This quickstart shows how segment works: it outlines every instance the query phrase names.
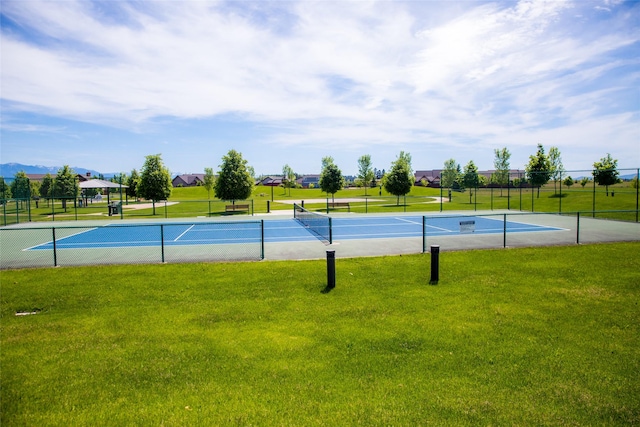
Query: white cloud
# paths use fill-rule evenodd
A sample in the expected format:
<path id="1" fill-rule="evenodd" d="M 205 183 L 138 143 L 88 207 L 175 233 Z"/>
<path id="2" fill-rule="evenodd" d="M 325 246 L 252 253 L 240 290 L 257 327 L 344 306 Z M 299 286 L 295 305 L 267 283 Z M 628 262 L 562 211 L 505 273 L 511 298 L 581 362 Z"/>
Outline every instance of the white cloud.
<path id="1" fill-rule="evenodd" d="M 620 136 L 627 152 L 632 148 L 634 115 L 618 105 L 616 112 L 606 111 L 617 95 L 638 85 L 638 59 L 620 52 L 639 44 L 639 31 L 628 22 L 639 22 L 637 8 L 612 22 L 587 20 L 588 9 L 625 7 L 617 2 L 521 1 L 516 3 L 446 2 L 294 2 L 289 3 L 153 2 L 148 3 L 59 1 L 3 1 L 3 13 L 21 28 L 2 30 L 2 96 L 5 110 L 16 105 L 22 110 L 139 131 L 160 118 L 201 119 L 230 113 L 270 127 L 272 144 L 292 145 L 321 143 L 357 149 L 368 144 L 409 146 L 430 141 L 460 146 L 494 144 L 498 141 L 535 145 L 534 138 L 583 133 L 580 129 L 591 128 L 593 135 L 607 134 L 592 127 L 614 124 L 628 130 Z"/>

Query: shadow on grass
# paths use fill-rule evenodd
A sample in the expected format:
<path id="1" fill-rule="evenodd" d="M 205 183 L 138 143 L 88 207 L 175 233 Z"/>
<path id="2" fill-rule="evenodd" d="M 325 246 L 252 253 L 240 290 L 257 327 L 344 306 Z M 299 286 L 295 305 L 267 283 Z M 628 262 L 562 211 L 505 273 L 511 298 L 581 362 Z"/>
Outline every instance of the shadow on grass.
<path id="1" fill-rule="evenodd" d="M 326 285 L 321 291 L 322 294 L 326 294 L 330 293 L 334 288 L 335 290 L 335 286 Z"/>

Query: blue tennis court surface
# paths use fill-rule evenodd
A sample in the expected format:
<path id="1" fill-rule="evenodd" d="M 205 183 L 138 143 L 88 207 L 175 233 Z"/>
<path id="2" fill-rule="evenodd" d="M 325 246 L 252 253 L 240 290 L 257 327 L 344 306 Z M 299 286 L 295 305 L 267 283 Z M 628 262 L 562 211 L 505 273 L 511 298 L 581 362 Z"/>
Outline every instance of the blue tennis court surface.
<path id="1" fill-rule="evenodd" d="M 192 223 L 143 224 L 111 225 L 85 229 L 56 240 L 56 249 L 116 248 L 121 247 L 170 246 L 224 244 L 259 243 L 264 236 L 264 243 L 312 241 L 317 239 L 316 235 L 293 219 L 276 220 Z M 374 216 L 332 217 L 333 241 L 360 239 L 399 238 L 430 236 L 442 236 L 468 233 L 479 234 L 496 234 L 505 232 L 536 232 L 562 230 L 559 228 L 504 220 L 500 218 L 474 217 L 443 217 L 431 216 L 425 217 L 417 216 L 378 217 Z M 53 249 L 53 241 L 29 248 L 29 250 Z"/>

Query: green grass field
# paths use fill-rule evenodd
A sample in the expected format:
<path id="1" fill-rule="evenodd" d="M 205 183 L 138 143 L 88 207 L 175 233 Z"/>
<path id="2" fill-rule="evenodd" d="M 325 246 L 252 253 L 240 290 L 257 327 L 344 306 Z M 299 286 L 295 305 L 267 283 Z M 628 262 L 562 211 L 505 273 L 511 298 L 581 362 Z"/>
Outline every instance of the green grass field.
<path id="1" fill-rule="evenodd" d="M 636 221 L 636 215 L 638 193 L 628 181 L 610 187 L 610 194 L 606 193 L 605 188 L 588 186 L 584 188 L 574 185 L 570 190 L 563 186 L 561 198 L 559 188 L 554 188 L 553 184 L 545 185 L 538 197 L 537 189 L 497 189 L 484 188 L 472 192 L 471 199 L 469 190 L 462 193 L 453 192 L 450 202 L 447 190 L 415 186 L 407 196 L 399 199 L 378 188 L 368 189 L 354 188 L 340 190 L 333 196 L 337 199 L 361 199 L 350 203 L 350 211 L 360 213 L 413 212 L 429 212 L 471 210 L 495 210 L 506 209 L 539 212 L 580 212 L 607 211 L 597 215 L 601 217 L 630 221 Z M 138 209 L 139 203 L 129 200 L 124 209 L 124 219 L 133 219 L 207 217 L 226 215 L 225 206 L 230 203 L 211 198 L 204 187 L 173 188 L 169 202 L 178 202 L 167 206 L 162 202 L 157 203 L 155 215 L 152 208 Z M 92 203 L 82 207 L 74 207 L 71 200 L 65 210 L 59 200 L 52 205 L 41 200 L 37 208 L 32 200 L 30 208 L 24 201 L 18 205 L 13 201 L 2 205 L 0 224 L 12 224 L 17 222 L 75 220 L 119 219 L 120 215 L 108 217 L 106 203 Z M 306 200 L 305 208 L 326 212 L 327 206 L 327 194 L 318 189 L 288 189 L 259 186 L 254 188 L 253 194 L 249 202 L 254 213 L 264 213 L 268 210 L 292 210 L 292 201 Z M 112 195 L 114 201 L 119 201 L 119 192 Z M 323 202 L 308 202 L 319 199 Z M 440 203 L 441 195 L 445 200 Z M 335 212 L 344 212 L 342 208 Z"/>
<path id="2" fill-rule="evenodd" d="M 1 425 L 441 425 L 636 425 L 640 423 L 640 242 L 580 246 L 441 253 L 439 285 L 429 285 L 429 255 L 420 255 L 336 260 L 336 289 L 326 293 L 326 267 L 323 261 L 112 266 L 3 271 L 1 286 Z M 16 317 L 16 312 L 38 313 Z"/>

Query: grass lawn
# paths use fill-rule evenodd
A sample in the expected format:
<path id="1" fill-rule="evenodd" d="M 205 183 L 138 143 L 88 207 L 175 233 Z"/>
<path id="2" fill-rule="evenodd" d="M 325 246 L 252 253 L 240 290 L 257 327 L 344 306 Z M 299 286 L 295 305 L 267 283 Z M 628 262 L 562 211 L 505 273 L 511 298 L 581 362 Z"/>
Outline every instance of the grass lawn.
<path id="1" fill-rule="evenodd" d="M 322 261 L 113 266 L 2 271 L 1 287 L 1 425 L 589 425 L 638 425 L 640 414 L 640 243 L 441 253 L 439 285 L 429 285 L 429 255 L 420 255 L 336 260 L 336 289 L 325 293 L 326 264 Z M 38 314 L 15 316 L 22 311 Z"/>
<path id="2" fill-rule="evenodd" d="M 351 199 L 349 211 L 359 213 L 413 212 L 429 212 L 469 210 L 491 210 L 506 209 L 539 212 L 552 212 L 631 211 L 623 213 L 617 212 L 598 213 L 599 217 L 631 221 L 636 221 L 637 190 L 627 181 L 610 187 L 608 196 L 604 187 L 586 187 L 574 186 L 569 189 L 556 187 L 552 184 L 547 184 L 538 195 L 537 189 L 522 188 L 500 189 L 483 188 L 476 191 L 454 192 L 450 202 L 447 189 L 414 186 L 406 197 L 397 198 L 378 188 L 351 188 L 338 191 L 334 196 L 336 200 Z M 175 203 L 165 206 L 164 202 L 156 203 L 155 215 L 152 208 L 143 208 L 132 200 L 125 204 L 124 219 L 131 219 L 208 217 L 226 215 L 225 207 L 229 202 L 211 198 L 204 187 L 178 188 L 173 189 L 169 202 Z M 3 205 L 0 214 L 0 225 L 6 225 L 18 222 L 75 220 L 120 219 L 120 214 L 108 218 L 106 201 L 102 203 L 91 203 L 82 207 L 74 207 L 71 201 L 65 210 L 59 200 L 52 205 L 42 200 L 37 208 L 32 200 L 30 208 L 23 202 L 17 205 L 13 202 Z M 318 189 L 289 189 L 259 186 L 254 188 L 251 199 L 242 203 L 249 203 L 254 213 L 264 213 L 268 210 L 292 210 L 292 201 L 306 200 L 305 208 L 326 212 L 327 206 L 327 194 Z M 119 202 L 119 193 L 113 193 L 112 199 Z M 343 213 L 344 208 L 335 210 Z M 243 212 L 235 214 L 247 215 Z M 440 203 L 441 195 L 444 201 Z"/>

